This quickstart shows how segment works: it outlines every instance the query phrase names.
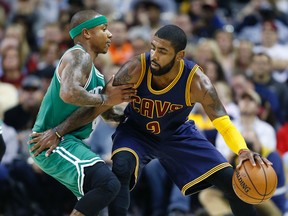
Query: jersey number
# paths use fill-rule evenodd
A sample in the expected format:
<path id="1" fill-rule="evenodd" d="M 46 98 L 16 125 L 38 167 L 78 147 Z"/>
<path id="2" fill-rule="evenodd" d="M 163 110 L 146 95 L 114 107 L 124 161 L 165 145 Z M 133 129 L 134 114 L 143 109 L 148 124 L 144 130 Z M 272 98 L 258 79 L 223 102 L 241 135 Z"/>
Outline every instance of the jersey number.
<path id="1" fill-rule="evenodd" d="M 153 133 L 155 134 L 159 134 L 161 130 L 160 127 L 160 125 L 158 121 L 154 121 L 147 123 L 146 127 L 147 129 L 148 130 Z"/>

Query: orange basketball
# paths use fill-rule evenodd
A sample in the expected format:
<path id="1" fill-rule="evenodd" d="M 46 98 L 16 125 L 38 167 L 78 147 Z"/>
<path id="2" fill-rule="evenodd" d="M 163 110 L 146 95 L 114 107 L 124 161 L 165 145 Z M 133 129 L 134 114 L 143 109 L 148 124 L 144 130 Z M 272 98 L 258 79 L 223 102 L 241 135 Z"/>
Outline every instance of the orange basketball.
<path id="1" fill-rule="evenodd" d="M 276 189 L 278 181 L 277 176 L 272 166 L 268 166 L 265 164 L 260 164 L 256 162 L 256 166 L 254 167 L 249 160 L 245 160 L 239 170 L 235 169 L 233 176 L 232 181 L 233 188 L 237 196 L 242 200 L 247 203 L 254 204 L 258 204 L 266 200 L 270 199 L 273 195 Z"/>

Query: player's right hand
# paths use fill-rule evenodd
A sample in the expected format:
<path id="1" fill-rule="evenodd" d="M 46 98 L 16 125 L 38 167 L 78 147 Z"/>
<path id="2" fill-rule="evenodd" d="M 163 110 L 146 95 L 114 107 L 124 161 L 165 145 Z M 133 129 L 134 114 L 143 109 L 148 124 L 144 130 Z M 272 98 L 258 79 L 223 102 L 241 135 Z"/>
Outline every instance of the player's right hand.
<path id="1" fill-rule="evenodd" d="M 251 166 L 256 166 L 256 161 L 260 164 L 272 165 L 272 164 L 269 160 L 264 157 L 263 157 L 258 153 L 251 151 L 247 149 L 248 150 L 241 151 L 243 152 L 239 154 L 238 159 L 239 161 L 237 166 L 236 169 L 240 169 L 240 168 L 245 160 L 250 160 L 250 163 L 253 165 Z"/>
<path id="2" fill-rule="evenodd" d="M 137 90 L 133 88 L 134 86 L 134 84 L 125 84 L 117 86 L 113 86 L 113 84 L 114 76 L 113 76 L 106 85 L 103 91 L 103 92 L 105 95 L 105 101 L 104 105 L 111 106 L 112 106 L 125 102 L 132 102 L 133 100 L 133 96 L 136 96 Z"/>
<path id="3" fill-rule="evenodd" d="M 30 134 L 31 139 L 26 143 L 30 145 L 33 144 L 35 144 L 31 147 L 30 152 L 34 152 L 33 155 L 35 157 L 43 151 L 47 149 L 48 149 L 45 154 L 45 155 L 47 158 L 58 145 L 60 142 L 59 138 L 56 136 L 55 132 L 51 129 L 41 133 L 35 133 Z"/>

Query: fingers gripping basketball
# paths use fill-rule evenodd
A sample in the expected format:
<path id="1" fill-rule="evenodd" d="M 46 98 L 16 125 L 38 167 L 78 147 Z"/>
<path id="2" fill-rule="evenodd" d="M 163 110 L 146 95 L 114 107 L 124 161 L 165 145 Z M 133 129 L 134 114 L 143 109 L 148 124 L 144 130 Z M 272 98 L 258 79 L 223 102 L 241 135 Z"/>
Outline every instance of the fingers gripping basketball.
<path id="1" fill-rule="evenodd" d="M 263 164 L 256 163 L 255 167 L 251 164 L 249 160 L 246 160 L 242 165 L 240 169 L 234 171 L 232 182 L 233 188 L 237 196 L 242 200 L 247 203 L 254 204 L 258 204 L 266 200 L 270 199 L 273 195 L 276 189 L 278 181 L 277 176 L 272 166 L 268 166 Z"/>

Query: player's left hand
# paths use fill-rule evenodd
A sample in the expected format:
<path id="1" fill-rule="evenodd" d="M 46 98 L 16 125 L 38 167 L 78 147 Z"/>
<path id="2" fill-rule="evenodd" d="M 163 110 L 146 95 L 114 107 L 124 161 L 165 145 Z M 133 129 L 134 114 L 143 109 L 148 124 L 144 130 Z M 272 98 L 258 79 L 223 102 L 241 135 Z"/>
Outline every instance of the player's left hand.
<path id="1" fill-rule="evenodd" d="M 30 134 L 31 138 L 27 143 L 30 144 L 36 144 L 31 147 L 30 152 L 36 151 L 33 154 L 34 158 L 35 157 L 39 154 L 46 149 L 48 149 L 45 154 L 45 155 L 47 158 L 58 145 L 60 142 L 59 138 L 56 136 L 55 132 L 51 129 L 41 133 L 34 133 Z"/>
<path id="2" fill-rule="evenodd" d="M 258 153 L 251 151 L 247 149 L 247 150 L 240 151 L 242 152 L 238 155 L 238 161 L 239 159 L 238 166 L 237 164 L 236 169 L 239 169 L 244 161 L 246 160 L 250 160 L 251 164 L 254 166 L 256 166 L 256 161 L 260 164 L 272 165 L 272 162 L 271 162 L 267 159 L 263 157 Z"/>

